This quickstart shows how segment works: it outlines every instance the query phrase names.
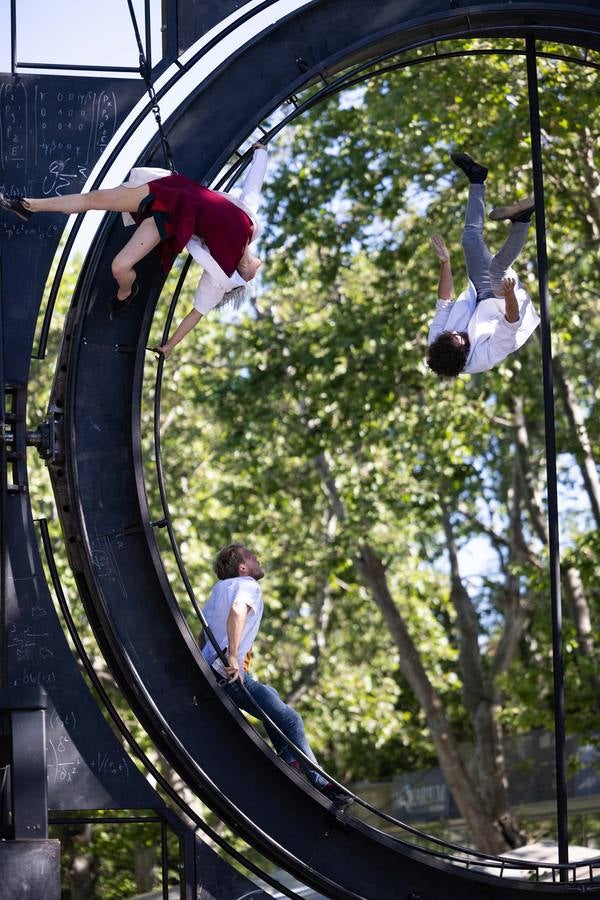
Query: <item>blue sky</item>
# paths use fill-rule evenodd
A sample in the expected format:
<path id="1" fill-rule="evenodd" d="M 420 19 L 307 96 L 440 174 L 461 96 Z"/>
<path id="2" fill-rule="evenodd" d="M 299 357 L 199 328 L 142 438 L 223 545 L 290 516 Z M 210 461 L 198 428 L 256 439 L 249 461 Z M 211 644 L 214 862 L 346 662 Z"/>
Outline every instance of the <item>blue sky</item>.
<path id="1" fill-rule="evenodd" d="M 67 63 L 93 65 L 113 65 L 138 66 L 138 53 L 126 0 L 17 0 L 17 58 L 19 62 Z M 0 0 L 0 71 L 10 71 L 10 0 Z M 153 53 L 155 57 L 160 54 L 160 0 L 151 0 Z M 144 21 L 144 0 L 133 0 L 142 38 Z"/>

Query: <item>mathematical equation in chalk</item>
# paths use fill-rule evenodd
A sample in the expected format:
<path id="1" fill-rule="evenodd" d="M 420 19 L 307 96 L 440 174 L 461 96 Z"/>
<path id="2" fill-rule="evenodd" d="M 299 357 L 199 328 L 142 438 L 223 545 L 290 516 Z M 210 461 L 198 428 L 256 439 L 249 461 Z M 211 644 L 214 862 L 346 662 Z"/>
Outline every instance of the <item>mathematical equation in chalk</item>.
<path id="1" fill-rule="evenodd" d="M 33 186 L 41 177 L 45 195 L 59 194 L 74 183 L 83 183 L 89 169 L 95 163 L 114 135 L 117 124 L 117 106 L 115 94 L 109 90 L 80 91 L 74 90 L 50 90 L 32 82 L 11 81 L 0 82 L 0 170 L 10 174 L 13 181 L 25 178 Z M 28 190 L 25 195 L 34 195 Z"/>
<path id="2" fill-rule="evenodd" d="M 43 627 L 43 620 L 39 615 L 40 607 L 33 607 L 39 614 L 35 625 L 8 623 L 8 632 L 7 649 L 17 663 L 29 664 L 20 670 L 19 682 L 24 685 L 34 685 L 39 684 L 46 687 L 52 687 L 56 685 L 56 673 L 50 670 L 55 653 L 51 646 L 50 632 Z M 43 668 L 37 668 L 43 663 Z"/>
<path id="3" fill-rule="evenodd" d="M 60 732 L 48 737 L 47 760 L 48 773 L 49 777 L 54 783 L 73 782 L 78 775 L 83 765 L 82 758 L 76 750 L 67 732 Z"/>

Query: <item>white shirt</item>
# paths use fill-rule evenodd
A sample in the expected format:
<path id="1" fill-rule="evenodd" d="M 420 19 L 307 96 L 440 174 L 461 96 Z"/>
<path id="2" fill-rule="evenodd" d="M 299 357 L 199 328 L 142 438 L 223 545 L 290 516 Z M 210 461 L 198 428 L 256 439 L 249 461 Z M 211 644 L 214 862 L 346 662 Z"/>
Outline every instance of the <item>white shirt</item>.
<path id="1" fill-rule="evenodd" d="M 241 673 L 246 654 L 251 648 L 258 632 L 264 609 L 264 604 L 260 587 L 256 580 L 248 576 L 242 576 L 217 581 L 213 587 L 203 611 L 207 623 L 221 649 L 225 651 L 228 643 L 227 630 L 227 621 L 231 608 L 236 601 L 244 602 L 248 608 L 247 614 L 239 646 L 238 659 Z M 223 673 L 223 665 L 210 641 L 207 641 L 202 651 L 203 658 L 217 671 Z"/>
<path id="2" fill-rule="evenodd" d="M 470 348 L 465 366 L 461 374 L 474 374 L 489 370 L 510 354 L 522 346 L 541 321 L 529 296 L 517 280 L 516 296 L 519 308 L 519 319 L 512 324 L 505 319 L 505 298 L 491 297 L 476 304 L 476 291 L 473 283 L 469 281 L 469 287 L 455 300 L 437 300 L 436 312 L 429 331 L 428 344 L 432 343 L 442 332 L 466 332 L 469 338 Z M 516 278 L 515 274 L 511 269 L 511 275 Z"/>
<path id="3" fill-rule="evenodd" d="M 246 282 L 236 270 L 230 278 L 213 258 L 204 241 L 194 234 L 186 246 L 187 250 L 204 269 L 195 294 L 194 308 L 204 315 L 216 306 L 222 299 L 224 294 L 238 287 L 245 286 Z M 252 162 L 241 188 L 237 187 L 228 192 L 218 192 L 247 213 L 253 223 L 252 243 L 258 238 L 262 229 L 257 214 L 260 198 L 260 193 L 266 170 L 268 155 L 266 149 L 257 148 L 254 152 Z M 172 174 L 168 169 L 145 167 L 132 168 L 126 187 L 137 187 Z M 124 225 L 133 225 L 134 221 L 130 213 L 122 213 Z"/>

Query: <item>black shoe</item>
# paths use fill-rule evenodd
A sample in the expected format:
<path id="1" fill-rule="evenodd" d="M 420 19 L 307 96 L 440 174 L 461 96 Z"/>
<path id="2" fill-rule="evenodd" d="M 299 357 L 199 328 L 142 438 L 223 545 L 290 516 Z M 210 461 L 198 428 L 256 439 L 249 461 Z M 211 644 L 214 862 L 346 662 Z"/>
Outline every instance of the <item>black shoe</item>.
<path id="1" fill-rule="evenodd" d="M 533 197 L 529 197 L 509 205 L 495 208 L 489 213 L 489 218 L 495 221 L 508 219 L 512 222 L 529 222 L 535 210 L 535 202 Z"/>
<path id="2" fill-rule="evenodd" d="M 484 166 L 474 161 L 467 153 L 458 152 L 454 152 L 450 154 L 452 160 L 466 175 L 471 183 L 483 184 L 488 174 L 488 169 Z"/>
<path id="3" fill-rule="evenodd" d="M 8 197 L 1 193 L 0 194 L 0 209 L 12 212 L 24 221 L 28 221 L 34 213 L 28 206 L 23 197 Z"/>
<path id="4" fill-rule="evenodd" d="M 332 783 L 328 783 L 319 790 L 328 799 L 339 809 L 344 809 L 351 805 L 354 801 L 354 797 L 350 794 L 342 790 Z"/>
<path id="5" fill-rule="evenodd" d="M 118 300 L 116 291 L 109 303 L 110 317 L 121 314 L 127 310 L 138 293 L 139 287 L 136 280 L 132 286 L 130 294 L 123 300 Z"/>

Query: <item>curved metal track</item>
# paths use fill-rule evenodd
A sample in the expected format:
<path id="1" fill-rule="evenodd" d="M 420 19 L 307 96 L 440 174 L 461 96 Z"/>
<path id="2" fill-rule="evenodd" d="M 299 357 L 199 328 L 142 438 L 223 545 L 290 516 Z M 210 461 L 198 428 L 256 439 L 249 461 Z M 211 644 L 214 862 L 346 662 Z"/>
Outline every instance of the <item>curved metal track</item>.
<path id="1" fill-rule="evenodd" d="M 65 465 L 51 469 L 58 496 L 70 498 L 62 517 L 72 565 L 91 622 L 111 668 L 129 702 L 159 748 L 192 789 L 248 840 L 306 881 L 333 897 L 396 898 L 417 895 L 424 899 L 511 898 L 534 894 L 561 896 L 600 894 L 600 884 L 549 884 L 507 881 L 461 867 L 383 834 L 356 819 L 336 815 L 323 798 L 278 760 L 244 722 L 225 696 L 216 692 L 172 593 L 149 520 L 141 456 L 140 409 L 145 340 L 163 280 L 156 259 L 145 259 L 137 273 L 145 301 L 110 323 L 105 307 L 113 286 L 109 262 L 126 239 L 118 218 L 108 216 L 80 278 L 58 368 L 53 400 L 64 412 Z M 309 3 L 289 2 L 286 16 L 257 29 L 246 47 L 233 46 L 190 96 L 183 101 L 167 124 L 178 167 L 199 181 L 208 180 L 238 144 L 268 112 L 314 77 L 393 48 L 398 50 L 440 37 L 530 35 L 599 48 L 600 10 L 597 3 L 481 4 L 454 10 L 438 0 L 417 3 L 386 0 L 366 5 L 363 0 L 323 0 Z M 202 52 L 215 53 L 217 44 Z"/>

